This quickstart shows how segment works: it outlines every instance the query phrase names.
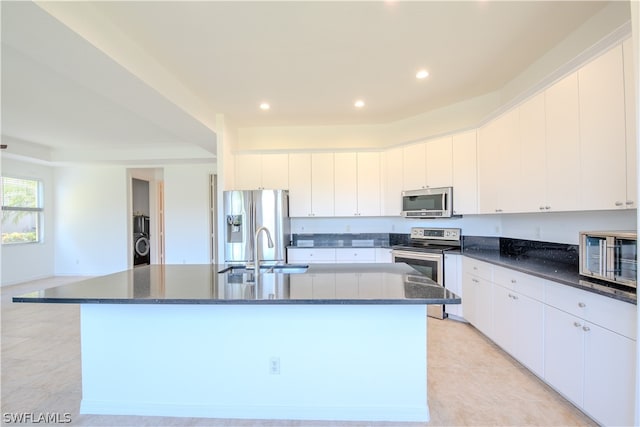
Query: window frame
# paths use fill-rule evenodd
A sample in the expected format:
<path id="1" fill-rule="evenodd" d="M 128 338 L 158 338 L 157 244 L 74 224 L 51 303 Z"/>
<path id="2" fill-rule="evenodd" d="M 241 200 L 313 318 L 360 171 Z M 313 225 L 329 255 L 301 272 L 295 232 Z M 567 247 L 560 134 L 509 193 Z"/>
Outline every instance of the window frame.
<path id="1" fill-rule="evenodd" d="M 43 226 L 44 222 L 44 184 L 42 179 L 38 178 L 13 175 L 2 175 L 0 178 L 0 212 L 13 212 L 36 213 L 36 237 L 34 241 L 24 241 L 4 242 L 4 234 L 0 240 L 0 244 L 3 246 L 8 246 L 30 244 L 39 244 L 43 242 L 44 238 Z M 31 181 L 36 183 L 36 203 L 37 207 L 27 207 L 5 206 L 4 203 L 5 198 L 4 191 L 4 183 L 5 179 L 8 179 L 24 181 Z"/>

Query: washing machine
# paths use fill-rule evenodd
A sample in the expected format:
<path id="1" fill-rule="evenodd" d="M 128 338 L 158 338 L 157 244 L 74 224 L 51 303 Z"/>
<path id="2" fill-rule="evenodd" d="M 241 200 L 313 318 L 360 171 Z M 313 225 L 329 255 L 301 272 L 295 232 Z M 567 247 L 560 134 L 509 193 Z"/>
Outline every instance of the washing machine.
<path id="1" fill-rule="evenodd" d="M 134 247 L 134 266 L 139 265 L 143 265 L 150 264 L 150 244 L 148 235 L 145 233 L 134 233 L 134 239 L 133 237 Z"/>

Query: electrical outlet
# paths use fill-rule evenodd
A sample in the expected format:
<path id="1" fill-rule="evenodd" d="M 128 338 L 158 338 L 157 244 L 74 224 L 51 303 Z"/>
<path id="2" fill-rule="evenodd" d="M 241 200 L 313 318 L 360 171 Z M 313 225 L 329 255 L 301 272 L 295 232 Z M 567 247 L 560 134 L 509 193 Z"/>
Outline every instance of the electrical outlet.
<path id="1" fill-rule="evenodd" d="M 271 357 L 269 361 L 269 373 L 275 375 L 279 375 L 280 373 L 280 361 L 279 357 Z"/>

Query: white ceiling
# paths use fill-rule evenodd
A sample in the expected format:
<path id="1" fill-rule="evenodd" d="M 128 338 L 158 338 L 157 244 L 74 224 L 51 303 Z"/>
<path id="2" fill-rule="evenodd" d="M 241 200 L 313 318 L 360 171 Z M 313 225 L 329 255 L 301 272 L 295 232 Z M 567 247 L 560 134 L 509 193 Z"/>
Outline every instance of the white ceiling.
<path id="1" fill-rule="evenodd" d="M 236 126 L 371 124 L 394 121 L 497 90 L 510 81 L 605 6 L 607 2 L 550 1 L 512 2 L 469 1 L 373 2 L 244 2 L 156 2 L 152 1 L 70 2 L 55 4 L 57 19 L 35 3 L 2 1 L 2 134 L 52 148 L 64 153 L 81 152 L 102 156 L 106 149 L 119 150 L 121 156 L 153 150 L 157 159 L 174 156 L 207 158 L 215 154 L 215 136 L 211 130 L 211 114 L 223 114 Z M 179 85 L 163 87 L 152 75 L 137 71 L 148 57 Z M 108 50 L 95 48 L 107 21 L 116 32 Z M 146 54 L 125 63 L 127 56 L 118 54 L 135 47 Z M 424 67 L 431 73 L 427 80 L 416 81 L 415 72 Z M 357 111 L 352 105 L 356 98 L 365 99 L 366 107 Z M 266 113 L 257 107 L 264 99 L 273 107 Z M 198 100 L 200 111 L 189 107 L 184 99 Z"/>

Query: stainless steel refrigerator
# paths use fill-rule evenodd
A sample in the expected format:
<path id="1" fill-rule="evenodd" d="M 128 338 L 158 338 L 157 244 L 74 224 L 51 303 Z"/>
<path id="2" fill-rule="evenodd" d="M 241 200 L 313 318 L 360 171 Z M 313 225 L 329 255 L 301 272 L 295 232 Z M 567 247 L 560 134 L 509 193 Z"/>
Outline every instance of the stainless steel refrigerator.
<path id="1" fill-rule="evenodd" d="M 263 232 L 259 237 L 258 258 L 267 263 L 286 262 L 286 249 L 291 241 L 291 230 L 289 214 L 289 195 L 287 190 L 241 190 L 237 191 L 224 191 L 225 241 L 225 263 L 239 263 L 254 262 L 253 258 L 254 238 L 255 232 L 259 227 L 264 226 L 269 230 L 274 244 L 274 248 L 269 248 L 267 236 Z"/>

